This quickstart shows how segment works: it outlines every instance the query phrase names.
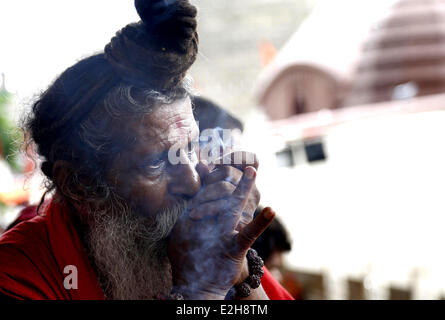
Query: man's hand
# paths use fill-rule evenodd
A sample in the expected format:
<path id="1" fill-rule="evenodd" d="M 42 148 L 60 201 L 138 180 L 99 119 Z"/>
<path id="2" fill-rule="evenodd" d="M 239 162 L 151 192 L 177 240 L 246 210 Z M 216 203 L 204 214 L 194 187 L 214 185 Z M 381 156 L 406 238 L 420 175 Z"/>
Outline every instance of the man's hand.
<path id="1" fill-rule="evenodd" d="M 260 234 L 266 229 L 273 219 L 275 213 L 269 208 L 265 209 L 254 221 L 251 217 L 258 203 L 259 198 L 250 204 L 253 209 L 249 207 L 249 200 L 256 197 L 252 195 L 254 190 L 256 174 L 256 168 L 243 163 L 233 169 L 223 169 L 217 166 L 214 172 L 220 170 L 220 172 L 209 177 L 211 173 L 204 170 L 200 172 L 205 181 L 202 189 L 190 203 L 190 212 L 179 220 L 172 232 L 169 244 L 169 255 L 172 265 L 174 284 L 187 299 L 223 299 L 233 285 L 243 280 L 243 270 L 245 270 L 245 256 L 247 251 Z M 249 212 L 250 217 L 240 224 L 244 212 Z M 226 181 L 226 177 L 234 177 L 234 181 Z M 241 169 L 243 173 L 239 176 Z"/>
<path id="2" fill-rule="evenodd" d="M 253 166 L 257 171 L 259 164 L 257 157 L 253 154 L 245 152 L 235 152 L 225 156 L 212 170 L 207 166 L 200 163 L 197 169 L 201 177 L 202 188 L 189 204 L 190 216 L 193 219 L 201 219 L 209 214 L 218 215 L 224 206 L 219 206 L 217 202 L 226 202 L 226 197 L 231 195 L 239 184 L 244 171 L 249 166 Z M 242 213 L 241 219 L 235 229 L 239 231 L 247 225 L 253 219 L 253 215 L 260 201 L 260 193 L 254 183 L 251 191 L 248 196 L 246 205 Z"/>

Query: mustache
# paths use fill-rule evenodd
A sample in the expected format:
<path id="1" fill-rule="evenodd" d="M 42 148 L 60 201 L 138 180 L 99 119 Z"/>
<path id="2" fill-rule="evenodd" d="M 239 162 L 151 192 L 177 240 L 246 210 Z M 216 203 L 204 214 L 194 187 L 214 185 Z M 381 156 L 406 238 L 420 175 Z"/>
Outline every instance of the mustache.
<path id="1" fill-rule="evenodd" d="M 183 217 L 187 210 L 187 201 L 183 199 L 178 199 L 171 205 L 167 208 L 161 210 L 156 214 L 154 218 L 154 222 L 149 225 L 145 230 L 145 234 L 149 236 L 151 242 L 158 242 L 164 240 L 169 236 L 178 220 Z"/>

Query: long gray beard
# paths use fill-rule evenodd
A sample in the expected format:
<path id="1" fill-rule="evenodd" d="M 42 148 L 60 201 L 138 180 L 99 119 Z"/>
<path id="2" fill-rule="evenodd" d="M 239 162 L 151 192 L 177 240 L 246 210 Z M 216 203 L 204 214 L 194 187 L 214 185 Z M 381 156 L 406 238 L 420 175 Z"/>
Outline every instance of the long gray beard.
<path id="1" fill-rule="evenodd" d="M 123 299 L 127 300 L 146 299 L 153 299 L 160 294 L 167 294 L 171 291 L 172 285 L 171 266 L 167 254 L 167 246 L 166 239 L 179 217 L 186 209 L 186 201 L 178 202 L 170 208 L 163 210 L 156 215 L 154 222 L 147 225 L 147 219 L 141 218 L 119 200 L 112 205 L 108 206 L 108 209 L 89 215 L 95 218 L 89 222 L 87 236 L 88 250 L 98 272 L 99 281 L 108 299 Z"/>

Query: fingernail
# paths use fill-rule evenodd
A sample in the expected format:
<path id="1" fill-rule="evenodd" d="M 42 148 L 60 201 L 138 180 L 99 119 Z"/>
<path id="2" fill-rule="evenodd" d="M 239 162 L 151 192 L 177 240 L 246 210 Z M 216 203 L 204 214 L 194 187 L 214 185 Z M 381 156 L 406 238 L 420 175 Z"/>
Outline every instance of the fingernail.
<path id="1" fill-rule="evenodd" d="M 273 219 L 275 215 L 275 212 L 270 208 L 268 207 L 263 210 L 265 210 L 264 215 L 265 218 L 269 220 Z"/>
<path id="2" fill-rule="evenodd" d="M 252 167 L 248 167 L 245 169 L 245 173 L 247 177 L 247 178 L 252 179 L 255 177 L 256 172 L 254 168 Z"/>

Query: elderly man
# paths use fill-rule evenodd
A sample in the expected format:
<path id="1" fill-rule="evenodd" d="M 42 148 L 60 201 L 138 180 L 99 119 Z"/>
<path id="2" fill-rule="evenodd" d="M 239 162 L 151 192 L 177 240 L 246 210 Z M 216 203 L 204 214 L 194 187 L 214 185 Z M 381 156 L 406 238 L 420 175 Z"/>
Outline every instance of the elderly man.
<path id="1" fill-rule="evenodd" d="M 211 168 L 199 160 L 199 148 L 195 142 L 199 131 L 193 116 L 186 72 L 195 60 L 198 48 L 196 28 L 196 9 L 188 1 L 136 0 L 136 8 L 142 21 L 127 26 L 116 34 L 103 53 L 84 59 L 65 71 L 34 104 L 26 123 L 29 137 L 43 160 L 41 168 L 47 179 L 47 194 L 52 196 L 35 208 L 29 208 L 23 213 L 28 217 L 0 237 L 0 293 L 4 296 L 22 299 L 279 299 L 290 297 L 262 266 L 262 262 L 249 247 L 273 220 L 274 212 L 268 208 L 252 221 L 260 197 L 254 185 L 258 161 L 248 162 L 248 153 L 233 153 Z"/>

